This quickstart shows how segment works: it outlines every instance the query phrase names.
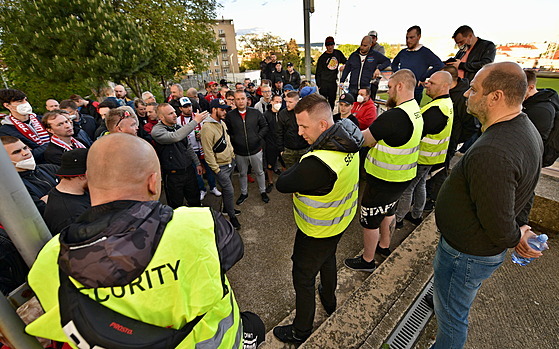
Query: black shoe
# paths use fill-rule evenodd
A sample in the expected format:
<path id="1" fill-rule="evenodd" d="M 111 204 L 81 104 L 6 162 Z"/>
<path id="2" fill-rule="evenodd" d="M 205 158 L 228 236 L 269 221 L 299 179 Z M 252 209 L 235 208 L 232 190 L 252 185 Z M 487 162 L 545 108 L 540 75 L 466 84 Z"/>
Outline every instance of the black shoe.
<path id="1" fill-rule="evenodd" d="M 427 294 L 424 297 L 424 299 L 427 305 L 432 309 L 434 309 L 434 304 L 433 295 Z"/>
<path id="2" fill-rule="evenodd" d="M 396 221 L 395 225 L 395 229 L 399 229 L 403 228 L 404 225 L 403 220 L 401 221 Z"/>
<path id="3" fill-rule="evenodd" d="M 268 185 L 267 183 L 266 189 L 266 193 L 270 193 L 273 189 L 274 185 L 273 183 L 269 183 Z"/>
<path id="4" fill-rule="evenodd" d="M 431 199 L 427 199 L 426 203 L 424 207 L 424 211 L 432 211 L 435 207 L 436 201 L 435 201 Z"/>
<path id="5" fill-rule="evenodd" d="M 273 329 L 273 333 L 275 337 L 279 339 L 281 342 L 288 343 L 300 344 L 304 342 L 308 337 L 302 338 L 297 337 L 294 332 L 293 325 L 291 324 L 292 325 L 281 326 L 277 326 Z"/>
<path id="6" fill-rule="evenodd" d="M 417 218 L 413 218 L 410 212 L 409 212 L 405 215 L 404 219 L 408 220 L 409 221 L 415 225 L 419 225 L 423 220 L 423 218 L 421 217 Z"/>
<path id="7" fill-rule="evenodd" d="M 245 202 L 245 201 L 248 197 L 248 194 L 241 194 L 237 200 L 236 203 L 238 205 L 240 205 Z"/>
<path id="8" fill-rule="evenodd" d="M 261 192 L 261 197 L 263 202 L 266 203 L 268 203 L 270 200 L 267 194 L 265 193 L 267 192 L 263 192 L 262 194 Z"/>
<path id="9" fill-rule="evenodd" d="M 328 305 L 325 300 L 322 293 L 322 286 L 323 285 L 319 284 L 318 289 L 319 297 L 324 309 L 329 316 L 336 310 L 336 298 L 334 298 L 334 304 L 332 305 Z"/>
<path id="10" fill-rule="evenodd" d="M 350 258 L 345 260 L 344 263 L 348 268 L 355 270 L 368 272 L 372 272 L 376 269 L 376 265 L 374 259 L 370 262 L 366 262 L 363 258 L 362 254 L 361 256 L 354 258 Z"/>
<path id="11" fill-rule="evenodd" d="M 388 248 L 381 248 L 378 244 L 376 248 L 376 253 L 384 257 L 388 257 L 391 253 L 390 249 Z"/>
<path id="12" fill-rule="evenodd" d="M 239 229 L 241 228 L 241 225 L 236 217 L 237 216 L 232 216 L 231 218 L 230 216 L 230 221 L 234 228 L 238 230 Z"/>
<path id="13" fill-rule="evenodd" d="M 237 209 L 234 209 L 234 214 L 235 216 L 239 216 L 241 213 L 241 211 Z M 222 215 L 223 213 L 224 215 L 228 213 L 224 211 L 222 211 Z"/>

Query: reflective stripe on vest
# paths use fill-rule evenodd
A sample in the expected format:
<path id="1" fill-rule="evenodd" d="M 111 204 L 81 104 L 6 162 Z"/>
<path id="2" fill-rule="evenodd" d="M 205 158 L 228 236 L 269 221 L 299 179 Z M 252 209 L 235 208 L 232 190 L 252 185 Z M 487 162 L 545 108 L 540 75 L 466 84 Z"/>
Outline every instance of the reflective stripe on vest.
<path id="1" fill-rule="evenodd" d="M 195 349 L 209 349 L 218 348 L 221 344 L 226 333 L 234 324 L 234 313 L 232 310 L 231 313 L 225 318 L 219 321 L 218 328 L 214 337 L 208 339 L 203 341 L 196 344 Z M 238 326 L 235 341 L 234 348 L 239 348 L 242 332 L 242 326 Z M 233 296 L 230 291 L 229 295 L 231 307 L 233 310 L 234 304 Z"/>
<path id="2" fill-rule="evenodd" d="M 343 232 L 351 222 L 356 213 L 357 208 L 359 171 L 359 154 L 325 150 L 315 150 L 303 155 L 300 161 L 309 156 L 315 156 L 336 173 L 337 179 L 331 191 L 325 195 L 306 195 L 298 193 L 293 194 L 294 214 L 296 224 L 302 232 L 309 236 L 317 238 L 325 238 L 337 235 Z"/>
<path id="3" fill-rule="evenodd" d="M 401 104 L 396 107 L 403 110 L 408 116 L 413 125 L 413 132 L 411 137 L 406 144 L 398 147 L 392 147 L 383 140 L 381 140 L 372 148 L 368 152 L 365 163 L 365 168 L 367 173 L 377 178 L 391 182 L 404 182 L 414 178 L 417 171 L 417 160 L 419 156 L 419 145 L 423 128 L 423 120 L 416 100 L 411 100 Z"/>
<path id="4" fill-rule="evenodd" d="M 210 348 L 240 348 L 242 345 L 240 313 L 227 277 L 223 277 L 228 294 L 224 295 L 220 261 L 215 239 L 213 218 L 209 208 L 190 208 L 182 207 L 175 210 L 172 219 L 167 225 L 155 252 L 142 274 L 128 285 L 80 290 L 84 294 L 117 312 L 141 321 L 162 327 L 180 328 L 190 320 L 201 314 L 205 314 L 189 335 L 176 347 L 181 349 L 194 348 L 199 344 Z M 59 238 L 55 237 L 43 247 L 29 275 L 29 284 L 35 292 L 46 313 L 26 327 L 26 331 L 33 335 L 64 342 L 69 342 L 61 328 L 57 292 L 59 285 L 59 278 L 53 278 L 59 268 L 57 264 L 60 248 Z M 80 283 L 73 282 L 81 289 Z"/>
<path id="5" fill-rule="evenodd" d="M 420 149 L 418 163 L 424 165 L 433 165 L 441 163 L 445 161 L 451 133 L 453 121 L 453 104 L 451 99 L 449 97 L 445 98 L 441 98 L 433 100 L 422 108 L 420 112 L 425 113 L 429 108 L 438 107 L 447 118 L 447 122 L 444 129 L 439 134 L 428 134 L 424 137 L 422 139 L 420 143 Z"/>

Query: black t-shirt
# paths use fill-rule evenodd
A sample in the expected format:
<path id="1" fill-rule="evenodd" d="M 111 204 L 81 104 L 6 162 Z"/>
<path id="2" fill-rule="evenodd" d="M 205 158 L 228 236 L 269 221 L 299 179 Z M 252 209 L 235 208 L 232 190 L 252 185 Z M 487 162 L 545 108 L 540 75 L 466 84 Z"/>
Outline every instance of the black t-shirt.
<path id="1" fill-rule="evenodd" d="M 77 195 L 60 192 L 55 186 L 49 193 L 48 199 L 44 215 L 45 222 L 53 235 L 58 234 L 64 228 L 75 221 L 83 212 L 91 206 L 89 194 Z"/>
<path id="2" fill-rule="evenodd" d="M 321 160 L 315 156 L 309 156 L 282 173 L 276 182 L 276 187 L 279 192 L 286 193 L 291 193 L 298 192 L 305 195 L 326 195 L 332 190 L 337 179 L 336 173 Z"/>
<path id="3" fill-rule="evenodd" d="M 434 106 L 429 108 L 424 112 L 422 114 L 423 120 L 424 122 L 422 136 L 429 134 L 437 134 L 441 132 L 445 127 L 448 121 L 448 117 L 444 114 L 438 106 Z M 449 95 L 442 95 L 434 99 L 449 98 Z"/>
<path id="4" fill-rule="evenodd" d="M 373 122 L 369 128 L 372 135 L 377 142 L 382 140 L 392 147 L 402 146 L 408 142 L 412 136 L 413 132 L 413 124 L 409 117 L 403 109 L 399 108 L 393 108 L 379 115 L 377 119 Z"/>

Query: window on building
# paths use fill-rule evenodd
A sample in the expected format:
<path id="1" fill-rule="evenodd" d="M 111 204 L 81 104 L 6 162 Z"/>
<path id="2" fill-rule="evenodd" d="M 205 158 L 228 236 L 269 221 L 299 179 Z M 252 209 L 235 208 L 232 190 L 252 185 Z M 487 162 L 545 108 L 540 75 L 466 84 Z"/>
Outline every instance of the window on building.
<path id="1" fill-rule="evenodd" d="M 221 38 L 221 44 L 224 45 L 226 44 L 226 39 L 225 38 Z"/>
<path id="2" fill-rule="evenodd" d="M 213 65 L 217 66 L 221 65 L 219 64 L 219 60 L 216 59 L 215 64 Z"/>
<path id="3" fill-rule="evenodd" d="M 215 71 L 215 73 L 220 73 L 220 69 L 218 68 L 216 68 Z"/>
<path id="4" fill-rule="evenodd" d="M 229 58 L 227 53 L 223 53 L 222 55 L 222 59 L 224 60 L 228 60 L 228 58 Z"/>
<path id="5" fill-rule="evenodd" d="M 227 46 L 226 45 L 222 45 L 221 48 L 222 51 L 227 51 Z"/>
<path id="6" fill-rule="evenodd" d="M 223 68 L 223 73 L 229 73 L 229 69 L 227 68 Z"/>
<path id="7" fill-rule="evenodd" d="M 224 30 L 222 29 L 218 29 L 218 34 L 224 34 Z"/>
<path id="8" fill-rule="evenodd" d="M 229 66 L 229 61 L 223 61 L 223 65 L 225 66 Z"/>

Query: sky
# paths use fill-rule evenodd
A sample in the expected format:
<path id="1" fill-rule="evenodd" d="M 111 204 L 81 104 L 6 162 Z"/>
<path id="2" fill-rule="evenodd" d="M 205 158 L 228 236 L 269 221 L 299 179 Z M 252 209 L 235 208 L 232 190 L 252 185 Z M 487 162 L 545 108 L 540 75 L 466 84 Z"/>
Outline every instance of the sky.
<path id="1" fill-rule="evenodd" d="M 446 56 L 455 51 L 452 35 L 456 28 L 465 24 L 472 27 L 476 36 L 492 41 L 496 44 L 552 41 L 559 42 L 559 21 L 555 18 L 559 12 L 559 0 L 503 1 L 482 0 L 456 1 L 417 1 L 403 0 L 399 2 L 362 0 L 315 0 L 315 11 L 311 16 L 311 42 L 323 42 L 326 36 L 334 36 L 337 44 L 359 44 L 363 36 L 371 30 L 376 30 L 379 34 L 378 41 L 394 44 L 405 44 L 405 31 L 412 25 L 419 25 L 422 29 L 421 43 L 427 46 L 440 56 Z M 304 43 L 303 22 L 303 0 L 217 0 L 221 7 L 217 8 L 218 18 L 233 19 L 237 35 L 269 32 L 286 40 L 293 38 L 300 44 Z"/>

